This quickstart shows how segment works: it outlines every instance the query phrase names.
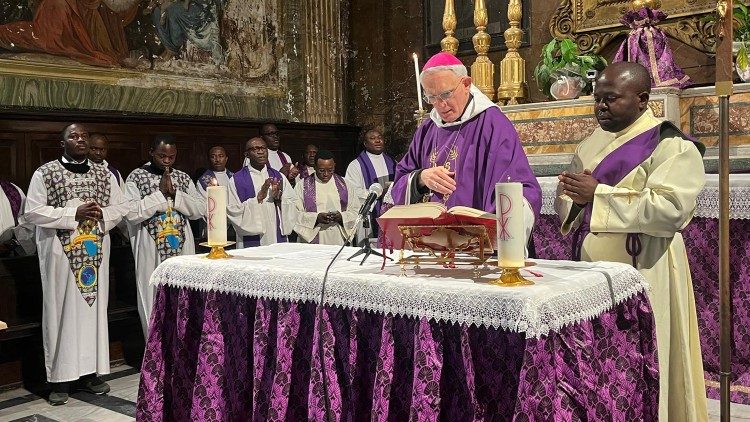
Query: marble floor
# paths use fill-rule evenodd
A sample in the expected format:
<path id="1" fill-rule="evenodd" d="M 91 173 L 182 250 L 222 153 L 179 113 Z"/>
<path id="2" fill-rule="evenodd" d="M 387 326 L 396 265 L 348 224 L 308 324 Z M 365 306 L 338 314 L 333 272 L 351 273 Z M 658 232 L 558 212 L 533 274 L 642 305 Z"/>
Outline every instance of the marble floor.
<path id="1" fill-rule="evenodd" d="M 111 385 L 111 392 L 104 397 L 82 392 L 73 393 L 68 403 L 62 406 L 53 406 L 49 405 L 44 394 L 37 395 L 23 389 L 18 389 L 0 393 L 0 422 L 123 422 L 135 420 L 135 404 L 137 397 L 139 374 L 135 369 L 125 366 L 114 368 L 112 374 L 102 377 Z M 750 406 L 736 404 L 732 404 L 731 411 L 731 421 L 750 421 Z M 709 400 L 709 421 L 719 421 L 719 402 L 715 400 Z"/>

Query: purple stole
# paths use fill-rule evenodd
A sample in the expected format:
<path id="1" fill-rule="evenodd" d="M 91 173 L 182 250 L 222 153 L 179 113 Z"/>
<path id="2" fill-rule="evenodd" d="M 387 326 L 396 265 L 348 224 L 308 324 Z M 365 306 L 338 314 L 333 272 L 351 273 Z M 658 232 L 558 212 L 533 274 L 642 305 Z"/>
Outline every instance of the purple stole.
<path id="1" fill-rule="evenodd" d="M 298 166 L 299 175 L 301 180 L 303 180 L 307 178 L 310 174 L 308 170 L 308 166 L 304 163 L 303 163 Z"/>
<path id="2" fill-rule="evenodd" d="M 604 158 L 592 172 L 592 176 L 601 183 L 611 186 L 615 186 L 627 175 L 652 155 L 661 140 L 668 137 L 679 136 L 695 144 L 702 155 L 705 150 L 704 146 L 692 138 L 684 134 L 670 122 L 664 122 L 642 133 L 619 147 Z M 580 261 L 583 240 L 590 231 L 590 223 L 593 204 L 588 202 L 584 209 L 584 215 L 580 225 L 573 236 L 572 260 Z M 632 263 L 635 268 L 642 248 L 639 233 L 628 233 L 626 240 L 625 249 L 632 258 Z"/>
<path id="3" fill-rule="evenodd" d="M 240 201 L 244 202 L 249 199 L 256 197 L 256 191 L 247 165 L 233 175 L 232 179 L 234 182 Z M 276 235 L 278 244 L 287 242 L 287 236 L 282 235 L 281 230 L 281 225 L 280 212 L 278 206 L 275 207 L 276 215 L 277 231 Z M 260 235 L 243 236 L 243 243 L 245 247 L 253 247 L 260 246 Z M 283 184 L 283 175 L 266 164 L 266 168 L 270 177 L 278 180 Z"/>
<path id="4" fill-rule="evenodd" d="M 317 207 L 316 198 L 315 173 L 303 179 L 303 204 L 306 212 L 318 212 Z M 340 204 L 342 211 L 346 211 L 348 203 L 348 190 L 345 182 L 343 178 L 335 174 L 334 173 L 333 179 L 337 189 L 340 200 Z M 317 235 L 309 243 L 319 243 L 319 236 Z"/>
<path id="5" fill-rule="evenodd" d="M 208 187 L 210 182 L 215 178 L 215 174 L 213 170 L 208 169 L 201 175 L 198 181 L 205 191 Z M 226 170 L 227 177 L 231 180 L 233 176 L 233 172 Z"/>
<path id="6" fill-rule="evenodd" d="M 110 164 L 108 163 L 107 168 L 108 166 L 109 171 L 114 175 L 117 181 L 118 186 L 121 186 L 122 184 L 122 178 L 120 172 L 114 167 Z"/>
<path id="7" fill-rule="evenodd" d="M 356 160 L 359 162 L 365 183 L 365 189 L 369 189 L 369 186 L 378 180 L 377 174 L 366 150 L 359 154 Z M 396 162 L 388 154 L 383 153 L 383 154 L 388 172 L 389 180 L 394 180 Z M 376 217 L 380 215 L 383 202 L 383 198 L 381 197 L 375 202 L 374 211 Z M 379 229 L 376 218 L 371 218 L 371 232 L 377 235 L 379 231 Z"/>
<path id="8" fill-rule="evenodd" d="M 282 164 L 282 167 L 287 164 L 288 164 L 288 160 L 287 160 L 285 155 L 282 151 L 278 150 L 274 152 L 278 155 L 278 156 Z"/>
<path id="9" fill-rule="evenodd" d="M 22 201 L 21 195 L 13 184 L 7 181 L 0 180 L 0 187 L 4 192 L 9 202 L 14 220 L 15 225 L 18 225 L 18 218 Z"/>

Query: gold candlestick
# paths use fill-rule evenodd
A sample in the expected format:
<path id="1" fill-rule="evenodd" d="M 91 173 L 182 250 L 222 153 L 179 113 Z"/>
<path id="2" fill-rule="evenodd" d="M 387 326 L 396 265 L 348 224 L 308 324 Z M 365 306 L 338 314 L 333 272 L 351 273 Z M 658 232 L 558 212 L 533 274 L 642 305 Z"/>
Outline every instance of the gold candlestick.
<path id="1" fill-rule="evenodd" d="M 228 246 L 232 245 L 236 242 L 229 241 L 223 244 L 210 244 L 207 242 L 203 242 L 199 245 L 211 248 L 209 253 L 206 256 L 207 259 L 226 259 L 234 257 L 227 253 L 224 248 Z"/>
<path id="2" fill-rule="evenodd" d="M 419 109 L 415 111 L 413 116 L 416 122 L 416 126 L 419 127 L 427 116 L 429 115 L 429 112 L 423 109 Z"/>
<path id="3" fill-rule="evenodd" d="M 502 270 L 500 277 L 490 282 L 490 284 L 506 287 L 514 287 L 531 285 L 535 284 L 533 282 L 524 278 L 520 273 L 520 268 L 501 268 Z"/>

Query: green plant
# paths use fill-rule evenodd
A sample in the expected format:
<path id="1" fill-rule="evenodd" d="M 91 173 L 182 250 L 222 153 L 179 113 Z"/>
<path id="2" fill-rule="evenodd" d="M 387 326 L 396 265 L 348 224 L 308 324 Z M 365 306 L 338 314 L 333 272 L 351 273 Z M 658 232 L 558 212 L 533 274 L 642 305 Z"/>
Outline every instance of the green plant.
<path id="1" fill-rule="evenodd" d="M 750 12 L 747 6 L 741 3 L 737 3 L 733 9 L 733 39 L 742 43 L 738 51 L 736 63 L 739 69 L 747 69 L 749 61 L 748 54 L 748 42 L 750 42 Z"/>
<path id="2" fill-rule="evenodd" d="M 590 83 L 585 77 L 586 73 L 591 69 L 602 70 L 607 65 L 607 61 L 601 56 L 596 54 L 581 54 L 576 44 L 570 39 L 567 38 L 560 41 L 553 39 L 542 49 L 541 60 L 534 70 L 534 77 L 541 92 L 550 97 L 550 87 L 554 81 L 555 74 L 564 71 L 572 73 L 576 73 L 581 76 L 586 84 L 584 92 L 590 92 Z"/>

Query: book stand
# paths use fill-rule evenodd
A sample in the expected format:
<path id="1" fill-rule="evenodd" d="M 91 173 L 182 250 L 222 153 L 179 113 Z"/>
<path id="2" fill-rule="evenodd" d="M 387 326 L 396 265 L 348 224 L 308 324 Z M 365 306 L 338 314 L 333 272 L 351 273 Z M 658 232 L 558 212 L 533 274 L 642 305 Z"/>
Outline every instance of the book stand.
<path id="1" fill-rule="evenodd" d="M 476 273 L 480 265 L 485 265 L 493 252 L 493 247 L 485 225 L 398 225 L 402 238 L 402 246 L 400 250 L 399 261 L 402 276 L 406 276 L 406 265 L 414 264 L 414 269 L 419 269 L 421 264 L 436 264 L 441 265 L 445 268 L 454 268 L 458 265 L 473 265 Z M 415 253 L 409 257 L 404 256 L 404 249 L 410 249 Z"/>

